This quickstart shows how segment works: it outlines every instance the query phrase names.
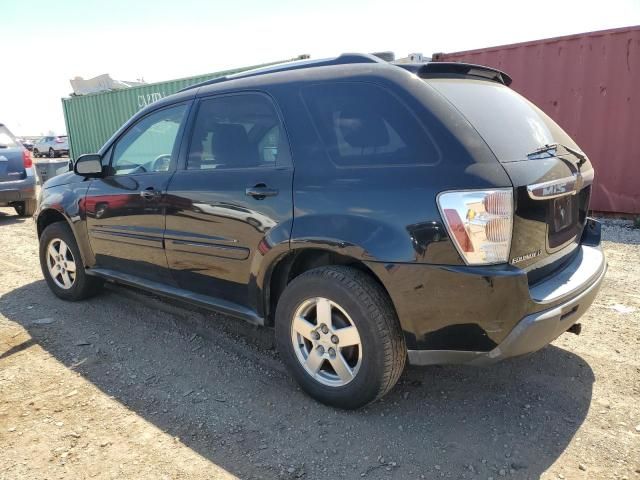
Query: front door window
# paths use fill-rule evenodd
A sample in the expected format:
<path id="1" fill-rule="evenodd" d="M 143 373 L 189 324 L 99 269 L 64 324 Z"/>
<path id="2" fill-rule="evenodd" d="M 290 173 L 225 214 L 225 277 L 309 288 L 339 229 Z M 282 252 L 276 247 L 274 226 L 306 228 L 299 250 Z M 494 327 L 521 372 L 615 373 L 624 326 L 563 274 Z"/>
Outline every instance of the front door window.
<path id="1" fill-rule="evenodd" d="M 175 161 L 176 151 L 175 147 L 179 129 L 186 110 L 186 105 L 180 105 L 155 112 L 145 117 L 132 127 L 118 142 L 115 147 L 111 164 L 113 175 L 124 175 L 154 172 L 168 172 Z"/>

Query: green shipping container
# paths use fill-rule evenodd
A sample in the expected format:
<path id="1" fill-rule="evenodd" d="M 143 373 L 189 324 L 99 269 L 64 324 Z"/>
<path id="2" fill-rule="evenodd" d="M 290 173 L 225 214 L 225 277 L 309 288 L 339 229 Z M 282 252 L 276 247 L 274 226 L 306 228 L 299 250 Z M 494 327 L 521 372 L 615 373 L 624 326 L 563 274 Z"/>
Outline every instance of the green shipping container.
<path id="1" fill-rule="evenodd" d="M 112 135 L 132 116 L 140 109 L 162 98 L 175 93 L 184 88 L 200 82 L 253 69 L 286 62 L 292 60 L 286 60 L 197 76 L 143 85 L 120 90 L 116 90 L 84 95 L 73 96 L 62 99 L 62 103 L 70 150 L 70 158 L 74 159 L 83 154 L 97 152 Z"/>

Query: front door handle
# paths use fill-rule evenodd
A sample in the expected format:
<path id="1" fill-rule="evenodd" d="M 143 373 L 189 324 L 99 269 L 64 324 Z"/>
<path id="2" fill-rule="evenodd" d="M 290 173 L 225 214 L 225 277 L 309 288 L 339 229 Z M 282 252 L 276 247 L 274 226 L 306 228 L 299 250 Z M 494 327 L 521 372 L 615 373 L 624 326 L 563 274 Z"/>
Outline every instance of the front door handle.
<path id="1" fill-rule="evenodd" d="M 139 195 L 145 199 L 150 200 L 157 198 L 160 194 L 160 192 L 154 189 L 156 188 L 152 187 L 149 187 L 139 192 L 141 193 Z"/>
<path id="2" fill-rule="evenodd" d="M 250 196 L 258 200 L 261 200 L 267 197 L 277 196 L 279 192 L 277 189 L 270 188 L 265 185 L 261 183 L 256 185 L 253 187 L 247 188 L 245 192 L 247 196 Z"/>

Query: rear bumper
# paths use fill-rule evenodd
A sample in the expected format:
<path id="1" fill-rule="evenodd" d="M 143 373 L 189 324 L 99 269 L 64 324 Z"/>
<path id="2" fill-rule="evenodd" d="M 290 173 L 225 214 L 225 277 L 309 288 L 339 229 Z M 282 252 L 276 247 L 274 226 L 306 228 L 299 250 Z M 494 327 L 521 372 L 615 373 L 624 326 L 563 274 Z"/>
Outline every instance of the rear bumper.
<path id="1" fill-rule="evenodd" d="M 10 181 L 4 182 L 0 181 L 0 205 L 8 205 L 12 203 L 36 198 L 36 184 L 34 176 L 29 176 L 22 180 Z"/>
<path id="2" fill-rule="evenodd" d="M 575 250 L 560 260 L 563 264 L 539 281 L 530 281 L 527 271 L 509 264 L 486 266 L 411 264 L 367 262 L 368 266 L 383 284 L 392 300 L 405 337 L 410 363 L 421 365 L 453 363 L 486 363 L 538 350 L 569 328 L 583 315 L 597 293 L 606 271 L 606 260 L 600 247 L 601 225 L 589 218 L 580 241 Z"/>
<path id="3" fill-rule="evenodd" d="M 538 291 L 563 292 L 562 303 L 551 308 L 528 315 L 521 319 L 503 341 L 494 348 L 487 352 L 444 350 L 412 350 L 408 351 L 409 363 L 416 365 L 421 365 L 461 363 L 479 365 L 491 364 L 506 358 L 518 356 L 539 350 L 554 340 L 577 322 L 593 302 L 601 286 L 607 267 L 605 258 L 600 247 L 582 246 L 577 258 L 560 273 L 537 287 Z M 574 287 L 570 290 L 566 290 L 566 286 Z"/>

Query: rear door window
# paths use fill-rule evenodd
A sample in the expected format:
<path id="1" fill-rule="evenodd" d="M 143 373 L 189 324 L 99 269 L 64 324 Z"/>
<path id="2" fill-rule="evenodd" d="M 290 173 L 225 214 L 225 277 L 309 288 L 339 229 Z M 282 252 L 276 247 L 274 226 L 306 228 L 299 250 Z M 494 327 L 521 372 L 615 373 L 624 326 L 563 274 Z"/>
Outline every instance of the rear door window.
<path id="1" fill-rule="evenodd" d="M 332 161 L 339 167 L 434 164 L 440 160 L 440 153 L 429 133 L 418 119 L 395 95 L 385 88 L 371 83 L 359 82 L 337 82 L 328 84 L 314 85 L 304 88 L 302 94 L 313 121 Z"/>
<path id="2" fill-rule="evenodd" d="M 195 121 L 186 166 L 188 170 L 235 169 L 239 168 L 272 167 L 288 163 L 289 149 L 282 124 L 273 103 L 267 96 L 257 93 L 242 93 L 204 99 L 201 101 Z"/>

